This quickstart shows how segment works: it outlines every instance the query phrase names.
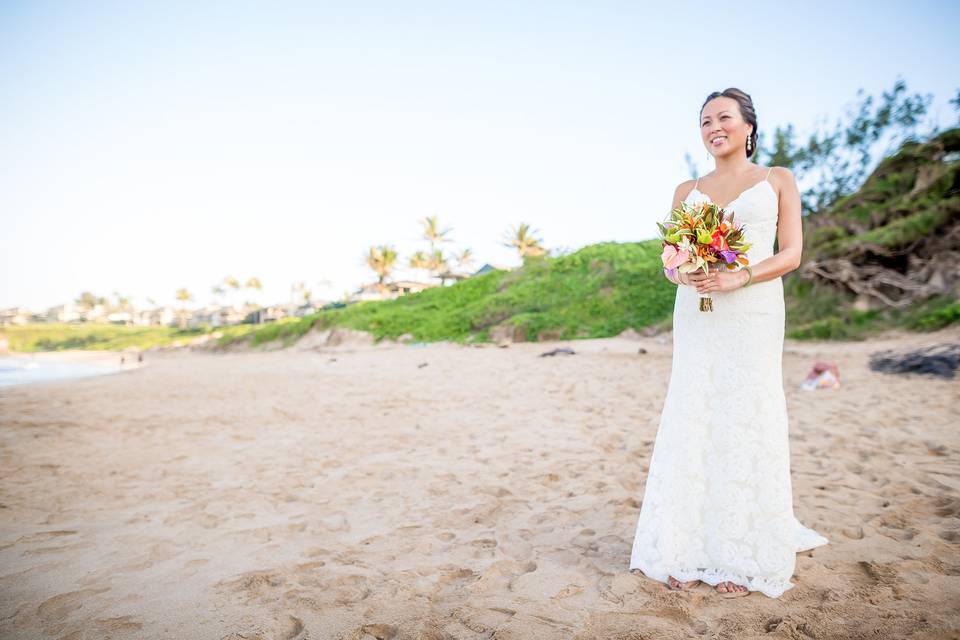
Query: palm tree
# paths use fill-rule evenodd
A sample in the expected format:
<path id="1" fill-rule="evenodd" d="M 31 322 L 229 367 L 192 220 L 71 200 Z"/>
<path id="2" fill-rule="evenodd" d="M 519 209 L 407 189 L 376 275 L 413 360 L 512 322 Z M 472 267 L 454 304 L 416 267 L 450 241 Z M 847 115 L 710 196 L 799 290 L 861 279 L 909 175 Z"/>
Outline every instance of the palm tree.
<path id="1" fill-rule="evenodd" d="M 261 292 L 263 287 L 261 281 L 256 276 L 252 276 L 248 278 L 244 286 L 248 289 L 259 292 Z M 253 306 L 259 307 L 259 303 L 252 303 Z"/>
<path id="2" fill-rule="evenodd" d="M 371 246 L 364 258 L 366 265 L 376 272 L 378 276 L 377 286 L 381 292 L 385 291 L 385 281 L 394 267 L 398 256 L 397 252 L 392 246 L 386 245 Z"/>
<path id="3" fill-rule="evenodd" d="M 295 304 L 299 304 L 298 299 L 303 298 L 309 303 L 309 295 L 311 295 L 310 291 L 307 289 L 307 285 L 305 281 L 296 281 L 291 286 L 291 303 Z"/>
<path id="4" fill-rule="evenodd" d="M 181 329 L 186 326 L 186 303 L 194 299 L 192 295 L 186 288 L 181 288 L 176 291 L 175 299 L 181 302 L 181 307 L 178 316 L 178 324 Z"/>
<path id="5" fill-rule="evenodd" d="M 246 288 L 254 289 L 260 291 L 263 287 L 261 281 L 256 276 L 251 276 L 247 281 L 245 285 Z"/>
<path id="6" fill-rule="evenodd" d="M 98 298 L 89 291 L 83 291 L 79 297 L 75 299 L 75 304 L 82 309 L 85 309 L 89 310 L 94 308 L 98 303 L 101 304 L 105 303 L 105 298 Z"/>
<path id="7" fill-rule="evenodd" d="M 448 257 L 443 255 L 442 249 L 433 249 L 433 252 L 428 261 L 429 268 L 433 274 L 441 279 L 441 286 L 445 285 L 446 278 L 443 274 L 449 271 Z"/>
<path id="8" fill-rule="evenodd" d="M 231 276 L 225 276 L 222 282 L 229 289 L 233 291 L 234 295 L 232 296 L 233 300 L 232 304 L 235 305 L 236 301 L 237 293 L 240 291 L 241 287 L 239 280 Z"/>
<path id="9" fill-rule="evenodd" d="M 458 268 L 464 268 L 469 265 L 474 263 L 473 253 L 470 248 L 465 248 L 458 254 L 454 255 Z"/>
<path id="10" fill-rule="evenodd" d="M 112 293 L 115 301 L 114 308 L 123 312 L 132 312 L 132 296 L 124 295 L 114 290 Z"/>
<path id="11" fill-rule="evenodd" d="M 408 266 L 416 270 L 425 270 L 429 272 L 431 263 L 430 259 L 423 250 L 418 250 L 409 258 Z"/>
<path id="12" fill-rule="evenodd" d="M 514 227 L 504 238 L 507 242 L 501 243 L 505 246 L 516 248 L 522 260 L 525 261 L 528 257 L 541 256 L 546 253 L 545 249 L 542 247 L 540 239 L 534 237 L 528 223 L 521 223 L 518 227 Z"/>
<path id="13" fill-rule="evenodd" d="M 423 236 L 430 244 L 431 252 L 433 252 L 436 244 L 452 241 L 445 236 L 453 229 L 449 228 L 443 231 L 439 230 L 438 220 L 436 216 L 425 217 L 421 222 L 424 226 L 424 232 Z"/>

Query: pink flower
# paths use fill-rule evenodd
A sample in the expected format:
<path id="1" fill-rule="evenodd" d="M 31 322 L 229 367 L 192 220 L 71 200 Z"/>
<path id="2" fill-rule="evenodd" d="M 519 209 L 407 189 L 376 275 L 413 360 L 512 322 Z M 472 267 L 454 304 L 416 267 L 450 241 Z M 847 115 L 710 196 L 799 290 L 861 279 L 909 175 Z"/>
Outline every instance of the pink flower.
<path id="1" fill-rule="evenodd" d="M 688 251 L 679 249 L 673 245 L 667 244 L 664 248 L 661 259 L 665 268 L 675 268 L 688 262 L 690 257 Z"/>

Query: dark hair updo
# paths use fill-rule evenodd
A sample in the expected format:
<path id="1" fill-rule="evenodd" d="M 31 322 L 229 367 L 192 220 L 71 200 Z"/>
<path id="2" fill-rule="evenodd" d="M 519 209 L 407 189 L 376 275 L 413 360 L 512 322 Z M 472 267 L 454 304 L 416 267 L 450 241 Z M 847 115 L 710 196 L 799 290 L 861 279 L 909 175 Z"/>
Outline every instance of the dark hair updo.
<path id="1" fill-rule="evenodd" d="M 753 103 L 750 95 L 739 89 L 731 87 L 722 91 L 710 93 L 699 110 L 702 117 L 703 108 L 713 99 L 719 97 L 726 97 L 734 99 L 738 103 L 739 109 L 743 118 L 747 123 L 752 125 L 752 132 L 750 136 L 750 150 L 746 152 L 748 158 L 752 157 L 757 151 L 757 118 Z"/>

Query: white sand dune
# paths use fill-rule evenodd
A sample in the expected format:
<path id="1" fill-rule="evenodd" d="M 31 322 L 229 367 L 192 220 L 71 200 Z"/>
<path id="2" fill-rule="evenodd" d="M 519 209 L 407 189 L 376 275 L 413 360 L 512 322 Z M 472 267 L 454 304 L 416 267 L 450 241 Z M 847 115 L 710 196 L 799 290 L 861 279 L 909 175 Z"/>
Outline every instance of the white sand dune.
<path id="1" fill-rule="evenodd" d="M 785 343 L 784 370 L 790 421 L 795 510 L 801 521 L 831 539 L 827 546 L 799 554 L 793 588 L 777 601 L 758 594 L 727 600 L 705 585 L 684 593 L 628 571 L 630 548 L 671 361 L 670 335 L 636 340 L 612 339 L 472 348 L 447 344 L 325 347 L 249 353 L 148 353 L 148 366 L 115 375 L 0 389 L 0 638 L 233 638 L 611 639 L 670 638 L 954 638 L 960 635 L 960 482 L 959 381 L 871 372 L 866 363 L 872 350 L 960 340 L 960 329 L 925 335 L 896 335 L 866 343 Z M 843 388 L 805 393 L 798 387 L 816 358 L 838 363 Z M 537 356 L 557 346 L 572 347 L 577 355 Z"/>

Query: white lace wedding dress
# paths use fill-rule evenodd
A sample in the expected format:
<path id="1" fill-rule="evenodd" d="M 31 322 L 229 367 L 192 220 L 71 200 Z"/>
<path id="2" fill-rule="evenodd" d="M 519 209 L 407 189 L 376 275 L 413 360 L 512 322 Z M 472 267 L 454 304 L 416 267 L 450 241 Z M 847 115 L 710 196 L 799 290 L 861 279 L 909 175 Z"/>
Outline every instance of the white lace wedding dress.
<path id="1" fill-rule="evenodd" d="M 673 316 L 673 358 L 669 385 L 652 454 L 629 566 L 649 577 L 666 583 L 669 575 L 681 581 L 699 579 L 713 586 L 727 580 L 776 598 L 795 585 L 790 580 L 795 568 L 795 553 L 827 544 L 828 539 L 797 521 L 793 512 L 787 411 L 782 380 L 782 354 L 785 323 L 782 278 L 777 278 L 727 292 L 712 292 L 713 312 L 701 312 L 695 286 L 678 285 Z M 778 220 L 778 199 L 767 172 L 765 179 L 746 190 L 727 206 L 745 226 L 746 240 L 754 244 L 747 252 L 751 266 L 772 255 Z M 696 187 L 684 199 L 690 204 L 712 199 Z"/>

